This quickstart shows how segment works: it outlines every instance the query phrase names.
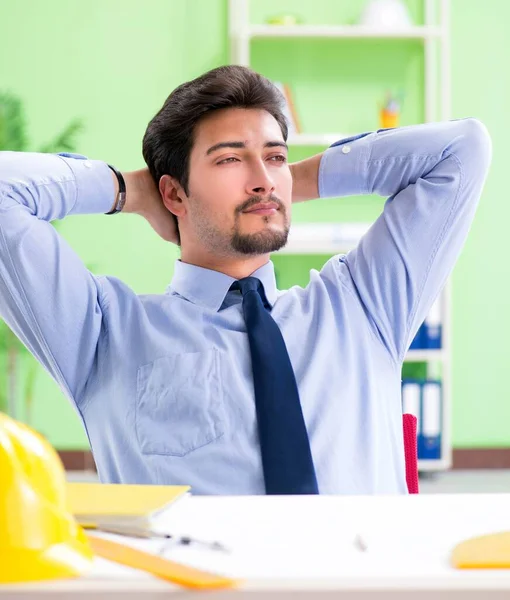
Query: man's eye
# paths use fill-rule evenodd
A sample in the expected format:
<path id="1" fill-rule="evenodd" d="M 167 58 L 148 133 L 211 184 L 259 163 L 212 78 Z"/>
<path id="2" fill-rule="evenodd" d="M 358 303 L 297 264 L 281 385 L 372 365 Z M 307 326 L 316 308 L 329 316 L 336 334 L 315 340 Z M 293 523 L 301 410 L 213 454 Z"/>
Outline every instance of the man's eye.
<path id="1" fill-rule="evenodd" d="M 217 163 L 218 164 L 222 164 L 231 162 L 239 160 L 235 157 L 229 157 L 227 158 L 222 160 Z"/>
<path id="2" fill-rule="evenodd" d="M 278 155 L 270 157 L 270 160 L 274 160 L 276 162 L 286 162 L 286 157 L 283 155 Z"/>

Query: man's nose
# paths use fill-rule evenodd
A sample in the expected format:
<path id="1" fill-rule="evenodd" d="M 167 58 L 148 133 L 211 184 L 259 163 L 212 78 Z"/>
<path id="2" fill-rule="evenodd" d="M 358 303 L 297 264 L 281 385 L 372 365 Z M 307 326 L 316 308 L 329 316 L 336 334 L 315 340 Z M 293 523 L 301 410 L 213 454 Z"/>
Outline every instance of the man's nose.
<path id="1" fill-rule="evenodd" d="M 275 185 L 273 180 L 265 167 L 259 167 L 253 174 L 251 180 L 248 185 L 248 193 L 252 194 L 263 195 L 268 195 L 272 194 L 275 190 Z"/>

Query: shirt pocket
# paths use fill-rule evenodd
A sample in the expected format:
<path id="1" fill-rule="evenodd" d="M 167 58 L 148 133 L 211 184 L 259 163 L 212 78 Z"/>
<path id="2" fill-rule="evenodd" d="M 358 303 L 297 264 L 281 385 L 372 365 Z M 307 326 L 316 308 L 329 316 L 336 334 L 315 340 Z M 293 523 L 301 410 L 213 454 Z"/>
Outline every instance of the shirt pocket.
<path id="1" fill-rule="evenodd" d="M 140 367 L 137 374 L 137 395 L 135 424 L 138 441 L 142 454 L 170 455 L 181 457 L 216 440 L 224 434 L 224 417 L 223 394 L 220 376 L 220 354 L 215 348 L 207 351 L 171 355 L 165 356 Z"/>

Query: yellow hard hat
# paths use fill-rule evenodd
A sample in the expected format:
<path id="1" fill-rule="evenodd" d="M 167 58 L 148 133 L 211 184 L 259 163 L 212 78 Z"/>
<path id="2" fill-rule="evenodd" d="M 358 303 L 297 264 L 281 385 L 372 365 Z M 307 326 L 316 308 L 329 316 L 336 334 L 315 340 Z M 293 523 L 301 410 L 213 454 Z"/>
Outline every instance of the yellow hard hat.
<path id="1" fill-rule="evenodd" d="M 46 440 L 31 428 L 0 412 L 0 583 L 23 582 L 79 576 L 91 568 L 93 554 L 83 531 L 66 507 L 66 486 L 64 468 L 56 452 Z"/>

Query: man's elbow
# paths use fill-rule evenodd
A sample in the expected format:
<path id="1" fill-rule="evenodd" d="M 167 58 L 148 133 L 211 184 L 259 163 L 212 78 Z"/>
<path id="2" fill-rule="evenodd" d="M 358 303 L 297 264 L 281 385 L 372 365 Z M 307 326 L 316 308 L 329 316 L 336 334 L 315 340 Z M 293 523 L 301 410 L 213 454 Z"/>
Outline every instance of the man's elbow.
<path id="1" fill-rule="evenodd" d="M 491 137 L 486 127 L 483 122 L 475 118 L 466 118 L 456 122 L 461 130 L 456 140 L 457 142 L 454 152 L 467 169 L 480 172 L 484 177 L 488 170 L 492 157 L 492 142 Z"/>

